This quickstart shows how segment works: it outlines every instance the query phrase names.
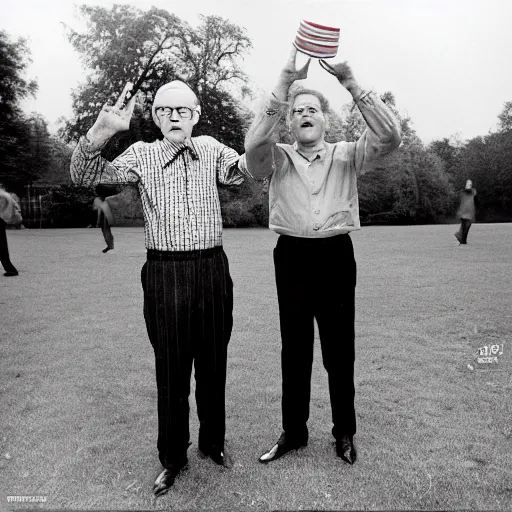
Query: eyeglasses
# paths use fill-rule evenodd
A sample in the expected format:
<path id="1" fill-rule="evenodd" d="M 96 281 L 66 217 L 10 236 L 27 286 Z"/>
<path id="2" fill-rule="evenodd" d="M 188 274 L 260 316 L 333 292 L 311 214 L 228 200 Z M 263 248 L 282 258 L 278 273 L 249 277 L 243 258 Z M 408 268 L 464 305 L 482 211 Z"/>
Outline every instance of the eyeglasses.
<path id="1" fill-rule="evenodd" d="M 316 108 L 312 107 L 307 107 L 309 108 L 301 108 L 293 109 L 293 114 L 297 114 L 300 116 L 301 116 L 306 113 L 310 115 L 311 116 L 313 116 L 319 112 Z"/>
<path id="2" fill-rule="evenodd" d="M 160 118 L 168 117 L 172 117 L 174 111 L 176 111 L 181 119 L 191 119 L 194 111 L 188 107 L 175 107 L 177 108 L 169 107 L 156 107 L 155 110 L 156 115 Z"/>

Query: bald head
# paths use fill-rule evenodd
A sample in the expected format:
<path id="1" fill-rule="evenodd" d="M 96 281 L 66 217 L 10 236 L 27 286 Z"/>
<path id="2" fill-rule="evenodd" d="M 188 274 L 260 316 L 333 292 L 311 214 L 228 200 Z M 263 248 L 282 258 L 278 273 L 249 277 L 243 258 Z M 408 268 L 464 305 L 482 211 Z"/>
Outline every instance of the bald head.
<path id="1" fill-rule="evenodd" d="M 201 112 L 198 99 L 195 93 L 188 85 L 181 81 L 175 80 L 160 87 L 156 92 L 152 107 L 152 116 L 156 125 L 160 127 L 160 119 L 156 116 L 155 109 L 160 106 L 163 107 L 169 106 L 174 107 L 179 106 L 184 107 L 188 107 L 200 114 Z"/>
<path id="2" fill-rule="evenodd" d="M 180 81 L 173 81 L 164 85 L 156 92 L 152 108 L 152 116 L 155 123 L 160 129 L 165 138 L 174 143 L 183 143 L 191 138 L 193 128 L 198 121 L 201 110 L 197 96 L 188 85 Z"/>

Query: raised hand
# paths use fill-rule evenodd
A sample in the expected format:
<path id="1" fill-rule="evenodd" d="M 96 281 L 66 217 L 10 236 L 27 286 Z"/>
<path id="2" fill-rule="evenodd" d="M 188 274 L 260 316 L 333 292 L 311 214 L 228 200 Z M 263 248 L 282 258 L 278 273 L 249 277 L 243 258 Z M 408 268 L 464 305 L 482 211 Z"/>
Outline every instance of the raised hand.
<path id="1" fill-rule="evenodd" d="M 289 89 L 296 80 L 307 78 L 308 70 L 311 59 L 309 59 L 301 69 L 297 70 L 296 67 L 296 60 L 297 50 L 294 46 L 286 64 L 280 73 L 278 82 L 273 92 L 275 97 L 282 101 L 286 101 Z"/>
<path id="2" fill-rule="evenodd" d="M 327 63 L 325 60 L 321 59 L 320 62 L 321 67 L 337 78 L 340 83 L 349 91 L 352 92 L 355 90 L 359 89 L 358 84 L 350 67 L 346 61 L 341 63 L 331 64 Z"/>
<path id="3" fill-rule="evenodd" d="M 292 84 L 296 80 L 303 79 L 307 78 L 308 70 L 311 61 L 310 57 L 304 66 L 298 70 L 296 68 L 296 60 L 297 50 L 295 46 L 293 46 L 290 56 L 286 64 L 281 72 L 281 77 L 286 79 L 289 84 Z"/>
<path id="4" fill-rule="evenodd" d="M 114 105 L 105 105 L 100 112 L 95 123 L 89 132 L 88 137 L 91 142 L 100 144 L 109 139 L 117 132 L 125 131 L 129 129 L 130 120 L 132 116 L 136 101 L 136 94 L 131 97 L 128 102 L 125 101 L 133 86 L 129 81 Z"/>

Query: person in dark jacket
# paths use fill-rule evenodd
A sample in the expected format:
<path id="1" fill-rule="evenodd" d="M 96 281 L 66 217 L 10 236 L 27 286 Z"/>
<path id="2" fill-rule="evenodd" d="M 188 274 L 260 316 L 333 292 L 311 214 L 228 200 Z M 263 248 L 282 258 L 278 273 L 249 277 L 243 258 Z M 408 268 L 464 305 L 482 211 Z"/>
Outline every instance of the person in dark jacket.
<path id="1" fill-rule="evenodd" d="M 0 259 L 5 271 L 4 276 L 17 276 L 18 272 L 14 265 L 11 262 L 8 248 L 6 232 L 6 224 L 20 224 L 22 221 L 19 205 L 11 194 L 10 194 L 0 187 Z"/>
<path id="2" fill-rule="evenodd" d="M 454 235 L 460 244 L 467 244 L 467 238 L 471 224 L 475 221 L 476 213 L 476 209 L 478 205 L 477 192 L 473 185 L 471 180 L 467 180 L 464 189 L 460 191 L 460 203 L 457 215 L 461 222 L 459 230 Z"/>

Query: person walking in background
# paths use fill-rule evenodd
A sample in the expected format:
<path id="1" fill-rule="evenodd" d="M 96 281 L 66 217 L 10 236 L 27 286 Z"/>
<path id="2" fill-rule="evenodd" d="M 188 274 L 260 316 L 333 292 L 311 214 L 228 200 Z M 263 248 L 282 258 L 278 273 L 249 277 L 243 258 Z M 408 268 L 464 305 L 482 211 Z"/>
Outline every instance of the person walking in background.
<path id="1" fill-rule="evenodd" d="M 108 193 L 102 185 L 96 185 L 96 192 L 98 196 L 94 200 L 93 209 L 97 211 L 97 227 L 101 228 L 104 239 L 107 246 L 101 251 L 104 253 L 114 249 L 114 238 L 112 234 L 110 226 L 112 225 L 113 221 L 112 213 L 109 205 L 106 199 Z"/>
<path id="2" fill-rule="evenodd" d="M 4 276 L 17 276 L 18 272 L 16 268 L 11 262 L 8 247 L 6 231 L 7 224 L 21 224 L 22 218 L 19 206 L 13 196 L 0 187 L 0 260 L 5 271 Z"/>
<path id="3" fill-rule="evenodd" d="M 454 235 L 460 244 L 467 244 L 467 238 L 471 225 L 476 219 L 476 211 L 478 204 L 477 191 L 473 186 L 472 181 L 468 179 L 464 189 L 460 191 L 459 195 L 460 203 L 457 215 L 461 222 L 459 230 Z"/>
<path id="4" fill-rule="evenodd" d="M 296 70 L 296 52 L 294 48 L 273 92 L 253 121 L 245 140 L 247 170 L 256 178 L 272 175 L 269 190 L 270 214 L 269 227 L 280 235 L 274 253 L 274 258 L 282 343 L 281 359 L 282 377 L 282 415 L 283 431 L 276 444 L 258 460 L 263 463 L 274 461 L 291 450 L 307 445 L 314 337 L 314 319 L 318 325 L 324 366 L 327 370 L 337 456 L 353 465 L 357 456 L 353 438 L 356 431 L 356 419 L 354 406 L 355 306 L 356 266 L 350 232 L 360 228 L 356 175 L 363 173 L 370 162 L 398 147 L 401 141 L 398 123 L 391 112 L 375 93 L 362 91 L 347 63 L 329 65 L 321 60 L 322 67 L 337 78 L 341 85 L 351 93 L 367 124 L 367 129 L 357 142 L 326 143 L 328 103 L 323 95 L 314 90 L 300 89 L 289 98 L 289 89 L 296 80 L 306 78 L 310 60 L 301 70 Z M 293 145 L 276 143 L 281 122 L 287 118 L 289 129 L 296 141 Z"/>
<path id="5" fill-rule="evenodd" d="M 228 343 L 232 332 L 233 289 L 228 260 L 222 245 L 223 230 L 218 185 L 240 185 L 245 176 L 238 166 L 239 155 L 233 150 L 209 136 L 192 137 L 192 132 L 202 112 L 196 95 L 184 82 L 174 81 L 164 85 L 156 92 L 152 107 L 152 117 L 164 137 L 151 143 L 137 142 L 110 163 L 100 156 L 101 150 L 114 134 L 128 129 L 135 102 L 135 94 L 124 107 L 128 86 L 114 106 L 105 106 L 87 136 L 80 139 L 71 159 L 71 178 L 77 184 L 136 182 L 140 192 L 144 216 L 147 259 L 140 274 L 144 296 L 143 310 L 149 339 L 154 350 L 158 399 L 158 451 L 163 470 L 154 481 L 153 492 L 157 497 L 167 492 L 180 472 L 188 464 L 187 453 L 189 445 L 189 399 L 192 365 L 195 369 L 197 414 L 199 418 L 199 450 L 219 465 L 229 467 L 231 463 L 225 452 L 225 393 Z"/>

